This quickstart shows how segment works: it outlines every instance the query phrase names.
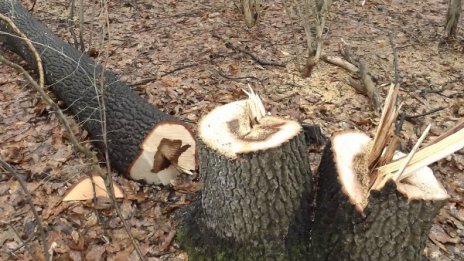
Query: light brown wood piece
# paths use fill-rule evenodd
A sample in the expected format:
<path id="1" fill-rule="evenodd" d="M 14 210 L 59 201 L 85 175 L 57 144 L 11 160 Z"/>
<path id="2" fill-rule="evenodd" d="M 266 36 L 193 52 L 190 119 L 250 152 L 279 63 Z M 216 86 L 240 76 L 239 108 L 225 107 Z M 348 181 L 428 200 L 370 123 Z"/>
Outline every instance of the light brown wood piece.
<path id="1" fill-rule="evenodd" d="M 67 191 L 62 200 L 63 201 L 75 201 L 90 200 L 94 198 L 94 194 L 98 198 L 100 197 L 109 198 L 103 179 L 98 175 L 92 175 L 92 179 L 89 177 L 85 177 L 81 179 L 71 187 Z M 113 185 L 115 198 L 124 198 L 124 193 L 121 187 L 117 183 L 113 182 Z M 95 185 L 95 193 L 94 191 L 94 187 Z M 94 184 L 92 184 L 92 180 Z"/>
<path id="2" fill-rule="evenodd" d="M 464 146 L 464 128 L 461 128 L 460 130 L 443 139 L 433 144 L 422 149 L 416 153 L 404 171 L 403 175 L 407 175 L 425 166 L 427 166 L 439 160 L 444 158 L 453 153 L 463 148 Z M 398 160 L 384 166 L 378 168 L 379 174 L 386 175 L 389 173 L 392 173 L 399 170 L 406 160 L 407 159 L 403 158 Z"/>

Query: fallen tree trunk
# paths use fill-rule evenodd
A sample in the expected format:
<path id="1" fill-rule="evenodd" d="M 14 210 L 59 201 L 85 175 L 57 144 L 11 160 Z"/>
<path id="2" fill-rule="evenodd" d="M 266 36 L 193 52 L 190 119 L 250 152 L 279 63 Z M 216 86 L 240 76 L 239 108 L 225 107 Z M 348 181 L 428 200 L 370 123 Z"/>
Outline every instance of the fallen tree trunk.
<path id="1" fill-rule="evenodd" d="M 304 137 L 301 126 L 296 122 L 274 117 L 260 115 L 252 108 L 260 108 L 250 99 L 228 104 L 217 108 L 205 116 L 199 124 L 199 142 L 200 176 L 204 186 L 201 193 L 201 199 L 184 218 L 184 224 L 178 231 L 178 239 L 188 252 L 190 260 L 304 260 L 309 252 L 310 213 L 309 208 L 311 184 L 311 176 Z"/>
<path id="2" fill-rule="evenodd" d="M 187 126 L 173 117 L 160 111 L 132 90 L 111 71 L 106 71 L 89 57 L 74 48 L 56 36 L 43 24 L 37 20 L 16 0 L 0 0 L 0 13 L 10 18 L 15 24 L 32 42 L 41 57 L 45 73 L 46 83 L 51 86 L 52 91 L 66 104 L 90 134 L 92 139 L 102 152 L 108 150 L 110 162 L 115 169 L 131 178 L 157 184 L 161 183 L 166 184 L 179 173 L 178 169 L 194 170 L 196 166 L 195 154 L 196 148 L 195 141 L 192 134 Z M 8 47 L 21 56 L 35 69 L 35 62 L 31 53 L 22 40 L 14 34 L 6 24 L 0 23 L 0 33 Z M 105 113 L 108 145 L 102 142 L 102 131 L 103 113 Z M 102 102 L 104 102 L 106 110 L 102 111 Z"/>
<path id="3" fill-rule="evenodd" d="M 391 179 L 379 190 L 370 190 L 370 184 L 366 168 L 360 166 L 363 160 L 371 139 L 363 133 L 352 131 L 334 134 L 325 149 L 318 172 L 319 182 L 315 220 L 313 227 L 313 254 L 315 260 L 420 260 L 421 255 L 433 220 L 448 197 L 446 192 L 435 178 L 430 168 L 424 167 L 402 181 L 396 182 Z"/>

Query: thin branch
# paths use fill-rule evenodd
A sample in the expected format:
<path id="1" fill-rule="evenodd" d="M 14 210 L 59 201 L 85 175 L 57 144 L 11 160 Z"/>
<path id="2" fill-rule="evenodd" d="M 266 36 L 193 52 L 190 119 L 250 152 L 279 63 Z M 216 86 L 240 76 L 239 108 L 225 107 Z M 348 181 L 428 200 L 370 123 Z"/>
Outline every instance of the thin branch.
<path id="1" fill-rule="evenodd" d="M 33 0 L 33 2 L 31 8 L 30 7 L 29 12 L 33 13 L 31 12 L 33 12 L 37 2 L 37 0 Z"/>
<path id="2" fill-rule="evenodd" d="M 439 107 L 420 114 L 414 115 L 409 115 L 403 112 L 404 113 L 401 113 L 397 124 L 396 125 L 395 130 L 395 134 L 397 134 L 398 136 L 401 131 L 405 120 L 409 121 L 435 113 L 443 110 L 447 108 L 445 107 Z"/>
<path id="3" fill-rule="evenodd" d="M 379 110 L 381 107 L 381 97 L 379 93 L 378 89 L 376 89 L 375 85 L 371 77 L 368 72 L 368 67 L 367 63 L 363 60 L 362 59 L 359 61 L 360 65 L 360 73 L 362 81 L 366 90 L 367 95 L 371 100 L 375 109 Z"/>
<path id="4" fill-rule="evenodd" d="M 286 65 L 284 64 L 279 63 L 275 62 L 267 61 L 260 58 L 251 52 L 239 47 L 235 46 L 230 42 L 226 41 L 226 47 L 232 49 L 236 51 L 241 52 L 251 57 L 254 61 L 263 66 L 269 66 L 282 67 L 286 67 Z"/>
<path id="5" fill-rule="evenodd" d="M 79 39 L 80 47 L 82 52 L 85 53 L 85 47 L 83 34 L 84 28 L 84 13 L 83 8 L 84 10 L 83 4 L 83 0 L 79 0 Z"/>
<path id="6" fill-rule="evenodd" d="M 394 81 L 392 82 L 396 85 L 399 84 L 399 76 L 398 61 L 398 57 L 397 50 L 396 46 L 394 42 L 393 35 L 391 32 L 388 37 L 389 37 L 389 41 L 392 49 L 393 57 L 394 76 Z"/>
<path id="7" fill-rule="evenodd" d="M 49 96 L 44 90 L 43 85 L 41 86 L 37 83 L 27 71 L 21 66 L 4 58 L 1 54 L 0 56 L 0 62 L 14 69 L 25 77 L 28 83 L 32 85 L 34 89 L 38 92 L 42 99 L 54 110 L 58 117 L 61 121 L 69 135 L 69 139 L 74 147 L 79 151 L 83 152 L 87 156 L 92 158 L 96 156 L 89 150 L 81 145 L 77 139 L 74 135 L 71 127 L 69 123 L 66 119 L 62 111 L 59 107 Z"/>
<path id="8" fill-rule="evenodd" d="M 328 1 L 331 1 L 329 0 L 322 0 L 318 1 L 316 0 L 314 5 L 315 9 L 316 21 L 316 53 L 314 59 L 314 63 L 318 63 L 320 58 L 322 54 L 323 42 L 322 36 L 323 32 L 325 26 L 326 16 L 328 12 Z M 321 5 L 320 1 L 322 1 Z"/>
<path id="9" fill-rule="evenodd" d="M 248 76 L 236 77 L 230 76 L 226 74 L 225 74 L 219 67 L 214 69 L 220 76 L 226 79 L 235 81 L 239 80 L 252 79 L 258 81 L 262 84 L 263 81 L 260 79 L 254 76 Z"/>
<path id="10" fill-rule="evenodd" d="M 133 87 L 136 86 L 144 85 L 146 84 L 159 79 L 166 76 L 181 70 L 193 67 L 198 65 L 198 63 L 192 63 L 194 64 L 189 64 L 178 67 L 173 69 L 158 76 L 151 77 L 143 79 L 134 83 L 133 83 L 129 85 Z"/>
<path id="11" fill-rule="evenodd" d="M 77 49 L 78 47 L 78 41 L 75 33 L 74 28 L 73 22 L 74 18 L 75 0 L 71 0 L 70 3 L 70 8 L 69 15 L 67 19 L 67 23 L 66 23 L 68 28 L 67 28 L 71 35 L 73 39 L 74 43 L 73 43 L 75 48 Z"/>
<path id="12" fill-rule="evenodd" d="M 46 232 L 41 219 L 36 210 L 30 193 L 27 188 L 27 186 L 23 180 L 20 177 L 14 168 L 1 158 L 0 159 L 0 163 L 3 169 L 18 181 L 25 195 L 27 201 L 29 205 L 36 220 L 37 224 L 39 230 L 43 248 L 45 259 L 45 260 L 49 261 L 52 259 L 51 258 L 48 251 L 48 244 L 46 238 Z"/>

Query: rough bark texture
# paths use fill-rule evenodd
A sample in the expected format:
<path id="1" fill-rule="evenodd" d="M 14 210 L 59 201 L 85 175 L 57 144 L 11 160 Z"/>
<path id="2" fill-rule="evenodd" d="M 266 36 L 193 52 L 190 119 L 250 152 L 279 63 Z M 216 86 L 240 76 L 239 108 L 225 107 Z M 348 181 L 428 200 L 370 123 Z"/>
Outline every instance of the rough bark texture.
<path id="1" fill-rule="evenodd" d="M 256 23 L 259 15 L 260 1 L 261 0 L 241 0 L 242 9 L 245 19 L 246 24 L 249 28 L 253 27 Z"/>
<path id="2" fill-rule="evenodd" d="M 311 182 L 311 177 L 304 135 L 300 134 L 280 147 L 264 151 L 240 155 L 236 160 L 232 160 L 219 154 L 205 145 L 200 140 L 200 171 L 201 179 L 204 184 L 200 201 L 185 220 L 185 224 L 180 230 L 178 238 L 186 248 L 189 254 L 189 260 L 304 260 L 308 253 L 310 217 L 309 209 Z"/>
<path id="3" fill-rule="evenodd" d="M 445 29 L 448 37 L 455 37 L 457 32 L 457 29 L 461 12 L 462 10 L 461 0 L 449 0 L 448 3 L 448 8 L 447 12 Z"/>
<path id="4" fill-rule="evenodd" d="M 120 172 L 126 174 L 131 164 L 140 151 L 140 146 L 146 135 L 159 123 L 163 121 L 174 121 L 173 117 L 163 113 L 154 107 L 132 90 L 113 73 L 108 71 L 104 72 L 102 67 L 94 62 L 91 58 L 77 50 L 56 36 L 43 24 L 34 18 L 21 4 L 14 0 L 0 0 L 0 13 L 10 17 L 21 31 L 30 39 L 39 53 L 42 60 L 45 72 L 46 83 L 50 85 L 53 91 L 71 110 L 88 131 L 101 149 L 105 147 L 102 141 L 100 101 L 97 97 L 102 94 L 100 90 L 100 80 L 103 73 L 104 79 L 104 100 L 106 108 L 108 149 L 112 166 Z M 35 67 L 35 62 L 22 41 L 15 37 L 4 35 L 6 42 L 13 50 L 24 58 L 30 65 Z M 0 32 L 8 32 L 5 24 L 0 23 Z"/>
<path id="5" fill-rule="evenodd" d="M 323 157 L 318 171 L 319 179 L 319 186 L 315 222 L 313 226 L 313 250 L 314 260 L 416 260 L 420 259 L 433 219 L 438 213 L 445 201 L 438 201 L 412 200 L 408 202 L 407 198 L 396 190 L 396 184 L 390 180 L 381 191 L 372 191 L 369 197 L 369 203 L 364 210 L 365 218 L 356 210 L 342 190 L 334 160 L 330 141 L 324 151 Z"/>

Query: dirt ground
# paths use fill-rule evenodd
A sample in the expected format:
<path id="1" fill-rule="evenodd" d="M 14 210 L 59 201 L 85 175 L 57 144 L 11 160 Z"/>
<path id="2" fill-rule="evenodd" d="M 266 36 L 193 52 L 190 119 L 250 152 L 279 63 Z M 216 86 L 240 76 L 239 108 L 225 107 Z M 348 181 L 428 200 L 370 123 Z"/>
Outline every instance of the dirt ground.
<path id="1" fill-rule="evenodd" d="M 378 114 L 373 111 L 369 99 L 355 91 L 349 84 L 350 74 L 341 68 L 322 62 L 315 68 L 311 77 L 304 79 L 300 77 L 296 58 L 304 55 L 304 42 L 301 26 L 293 24 L 284 10 L 282 0 L 266 1 L 258 26 L 247 29 L 238 8 L 239 1 L 109 0 L 110 33 L 105 34 L 106 45 L 102 47 L 100 29 L 105 17 L 97 5 L 84 1 L 85 10 L 84 37 L 86 47 L 100 53 L 108 52 L 107 67 L 115 71 L 137 91 L 160 109 L 194 123 L 204 114 L 215 106 L 246 97 L 242 91 L 249 84 L 262 98 L 268 110 L 274 114 L 321 126 L 325 136 L 343 129 L 359 129 L 372 134 L 379 120 Z M 364 6 L 357 1 L 337 1 L 333 4 L 324 37 L 325 54 L 339 56 L 339 47 L 342 42 L 349 44 L 355 54 L 364 59 L 383 97 L 394 76 L 393 57 L 388 35 L 392 33 L 397 48 L 403 113 L 410 116 L 403 126 L 403 151 L 409 151 L 424 128 L 432 122 L 432 137 L 440 134 L 464 116 L 464 23 L 461 18 L 458 39 L 444 42 L 443 28 L 447 1 L 428 0 L 424 1 L 367 0 Z M 22 77 L 6 66 L 0 66 L 0 155 L 16 168 L 32 193 L 34 204 L 48 230 L 47 242 L 54 243 L 55 260 L 121 260 L 136 259 L 136 254 L 119 219 L 105 204 L 85 203 L 61 203 L 61 197 L 75 181 L 90 171 L 88 159 L 74 153 L 63 128 L 54 114 L 25 83 Z M 121 203 L 122 210 L 143 253 L 151 260 L 186 260 L 186 255 L 172 239 L 177 225 L 170 216 L 172 211 L 189 203 L 191 192 L 198 189 L 191 176 L 171 187 L 142 185 L 115 175 L 115 180 L 126 190 L 127 196 Z M 451 198 L 433 224 L 424 254 L 428 260 L 464 260 L 464 150 L 431 166 Z M 35 229 L 37 225 L 18 183 L 7 174 L 0 172 L 0 260 L 40 260 L 38 253 L 41 249 Z M 72 43 L 73 39 L 67 27 L 69 0 L 38 0 L 34 9 L 34 15 L 62 37 Z M 69 115 L 75 134 L 88 145 L 87 135 Z M 242 50 L 244 50 L 263 60 L 286 66 L 262 65 Z M 318 166 L 318 148 L 312 154 L 312 166 Z M 96 59 L 104 62 L 104 54 Z M 30 7 L 32 1 L 22 1 Z M 225 45 L 229 41 L 236 49 Z M 74 31 L 79 31 L 77 21 Z"/>

